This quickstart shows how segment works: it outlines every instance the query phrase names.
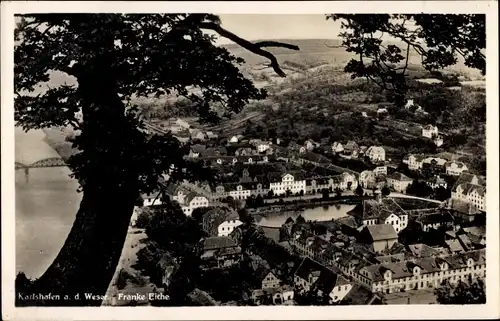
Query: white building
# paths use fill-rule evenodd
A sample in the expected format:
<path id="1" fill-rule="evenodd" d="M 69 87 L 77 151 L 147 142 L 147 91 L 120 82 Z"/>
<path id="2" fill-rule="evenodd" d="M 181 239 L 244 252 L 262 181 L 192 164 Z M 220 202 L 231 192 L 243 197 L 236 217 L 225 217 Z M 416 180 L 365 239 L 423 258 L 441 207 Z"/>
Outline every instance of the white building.
<path id="1" fill-rule="evenodd" d="M 453 176 L 458 176 L 463 172 L 468 170 L 467 166 L 462 162 L 454 161 L 449 161 L 451 162 L 447 162 L 445 165 L 446 174 Z"/>
<path id="2" fill-rule="evenodd" d="M 369 157 L 372 162 L 380 162 L 385 161 L 385 151 L 383 147 L 379 146 L 372 146 L 368 148 L 365 153 L 365 156 Z"/>
<path id="3" fill-rule="evenodd" d="M 161 205 L 162 203 L 160 199 L 160 196 L 158 192 L 154 193 L 148 194 L 142 194 L 141 196 L 143 200 L 143 206 L 146 206 Z"/>
<path id="4" fill-rule="evenodd" d="M 383 166 L 376 166 L 372 171 L 375 175 L 375 176 L 379 177 L 377 176 L 387 175 L 387 166 L 385 165 L 381 165 Z"/>
<path id="5" fill-rule="evenodd" d="M 460 280 L 466 282 L 469 276 L 473 278 L 484 278 L 486 274 L 486 257 L 484 249 L 457 254 L 445 257 L 430 257 L 418 259 L 414 261 L 407 261 L 372 265 L 361 268 L 355 278 L 364 285 L 374 292 L 392 293 L 417 289 L 430 289 L 439 287 L 443 281 L 447 280 L 452 283 L 456 283 Z"/>
<path id="6" fill-rule="evenodd" d="M 189 217 L 192 213 L 194 209 L 202 207 L 208 207 L 209 205 L 209 201 L 206 196 L 199 195 L 193 192 L 190 193 L 184 197 L 183 202 L 179 202 L 181 206 L 182 211 Z"/>
<path id="7" fill-rule="evenodd" d="M 247 199 L 252 194 L 251 190 L 247 189 L 242 185 L 244 184 L 239 184 L 241 185 L 237 185 L 235 190 L 230 190 L 229 192 L 229 196 L 233 197 L 235 199 Z"/>
<path id="8" fill-rule="evenodd" d="M 342 180 L 341 180 L 339 188 L 342 190 L 354 190 L 356 189 L 358 185 L 358 181 L 355 175 L 352 174 L 347 172 L 343 172 L 341 175 Z"/>
<path id="9" fill-rule="evenodd" d="M 436 137 L 434 140 L 434 144 L 438 147 L 442 146 L 444 142 L 443 138 L 441 137 Z"/>
<path id="10" fill-rule="evenodd" d="M 428 157 L 423 160 L 423 164 L 430 164 L 434 163 L 438 166 L 440 166 L 444 167 L 444 166 L 448 161 L 445 159 L 438 157 Z"/>
<path id="11" fill-rule="evenodd" d="M 362 204 L 357 206 L 346 214 L 353 216 L 360 225 L 366 226 L 387 224 L 392 226 L 397 234 L 408 226 L 408 219 L 409 221 L 408 213 L 404 210 L 391 198 L 381 198 L 380 191 L 376 191 L 378 195 L 376 200 L 371 199 L 369 200 L 364 200 Z"/>
<path id="12" fill-rule="evenodd" d="M 446 189 L 448 186 L 447 181 L 442 178 L 439 176 L 434 176 L 434 177 L 426 181 L 427 185 L 433 189 L 436 189 L 442 187 Z"/>
<path id="13" fill-rule="evenodd" d="M 366 170 L 362 172 L 361 172 L 359 176 L 359 184 L 364 188 L 368 188 L 374 184 L 376 183 L 376 176 L 373 172 L 373 171 Z"/>
<path id="14" fill-rule="evenodd" d="M 319 146 L 319 144 L 310 139 L 308 140 L 304 143 L 304 147 L 305 147 L 307 151 L 311 151 L 318 146 Z"/>
<path id="15" fill-rule="evenodd" d="M 189 129 L 190 127 L 189 123 L 185 121 L 180 118 L 178 118 L 175 122 L 176 125 L 184 129 Z"/>
<path id="16" fill-rule="evenodd" d="M 397 192 L 404 193 L 406 193 L 406 191 L 408 187 L 413 181 L 414 180 L 405 175 L 401 173 L 397 172 L 395 172 L 387 177 L 387 186 Z"/>
<path id="17" fill-rule="evenodd" d="M 272 190 L 275 195 L 282 195 L 286 193 L 288 189 L 292 194 L 300 193 L 302 191 L 304 194 L 306 191 L 306 181 L 304 178 L 294 175 L 298 177 L 296 178 L 291 174 L 283 174 L 280 181 L 270 182 L 270 190 Z"/>
<path id="18" fill-rule="evenodd" d="M 334 142 L 332 145 L 332 152 L 335 153 L 340 153 L 344 151 L 343 145 L 339 142 Z"/>
<path id="19" fill-rule="evenodd" d="M 422 128 L 422 136 L 431 139 L 438 135 L 438 130 L 437 126 L 429 125 L 427 125 Z"/>
<path id="20" fill-rule="evenodd" d="M 405 109 L 409 109 L 410 107 L 414 106 L 414 100 L 412 99 L 408 99 L 406 105 L 404 107 Z"/>
<path id="21" fill-rule="evenodd" d="M 411 170 L 420 170 L 423 166 L 423 162 L 426 157 L 423 155 L 417 154 L 419 155 L 409 154 L 403 159 L 403 163 L 408 165 L 408 168 Z"/>
<path id="22" fill-rule="evenodd" d="M 475 208 L 485 211 L 486 209 L 486 190 L 484 186 L 473 184 L 467 183 L 463 183 L 465 184 L 460 184 L 453 189 L 451 198 L 454 200 L 458 200 L 474 205 Z"/>
<path id="23" fill-rule="evenodd" d="M 256 147 L 259 153 L 261 153 L 265 152 L 270 149 L 271 145 L 271 143 L 267 142 L 260 142 Z"/>
<path id="24" fill-rule="evenodd" d="M 238 137 L 236 136 L 232 136 L 229 140 L 230 143 L 238 143 L 239 141 Z"/>
<path id="25" fill-rule="evenodd" d="M 232 214 L 227 217 L 218 227 L 218 236 L 228 236 L 233 232 L 235 228 L 243 224 L 239 219 L 238 213 L 232 212 Z"/>

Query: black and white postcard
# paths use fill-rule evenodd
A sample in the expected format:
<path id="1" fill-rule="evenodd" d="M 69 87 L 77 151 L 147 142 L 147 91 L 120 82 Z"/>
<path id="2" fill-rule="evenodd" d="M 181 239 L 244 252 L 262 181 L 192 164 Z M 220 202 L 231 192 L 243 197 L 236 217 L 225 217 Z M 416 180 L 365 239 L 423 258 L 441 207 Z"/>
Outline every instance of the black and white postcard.
<path id="1" fill-rule="evenodd" d="M 6 320 L 85 319 L 256 319 L 407 318 L 489 318 L 499 316 L 498 257 L 498 5 L 495 1 L 293 2 L 12 2 L 2 3 L 2 272 L 3 316 Z"/>

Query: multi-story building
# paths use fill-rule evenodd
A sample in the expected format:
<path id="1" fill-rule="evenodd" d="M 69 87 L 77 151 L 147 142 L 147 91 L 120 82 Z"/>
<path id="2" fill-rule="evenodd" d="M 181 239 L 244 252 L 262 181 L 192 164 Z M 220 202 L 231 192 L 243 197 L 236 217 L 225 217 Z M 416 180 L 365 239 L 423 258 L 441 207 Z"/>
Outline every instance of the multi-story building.
<path id="1" fill-rule="evenodd" d="M 407 164 L 409 169 L 412 170 L 418 170 L 422 168 L 424 159 L 427 158 L 423 155 L 419 154 L 416 155 L 410 154 L 406 156 L 405 157 L 402 162 L 405 164 Z"/>
<path id="2" fill-rule="evenodd" d="M 408 215 L 394 199 L 390 198 L 384 198 L 378 194 L 377 199 L 364 200 L 362 204 L 357 206 L 347 214 L 355 217 L 358 226 L 365 226 L 381 224 L 388 224 L 392 225 L 397 234 L 408 226 Z"/>
<path id="3" fill-rule="evenodd" d="M 359 176 L 359 184 L 364 188 L 371 188 L 375 185 L 376 181 L 376 175 L 372 172 L 374 171 L 366 170 L 362 172 L 361 172 Z"/>
<path id="4" fill-rule="evenodd" d="M 451 201 L 457 200 L 458 201 L 467 203 L 482 211 L 486 211 L 486 182 L 484 178 L 473 174 L 463 172 L 459 177 L 455 183 L 452 189 L 451 194 Z"/>
<path id="5" fill-rule="evenodd" d="M 251 196 L 257 196 L 259 195 L 263 197 L 268 194 L 269 190 L 269 185 L 264 183 L 250 182 L 244 183 L 227 183 L 216 186 L 212 196 L 214 200 L 222 200 L 230 196 L 235 199 L 246 199 Z"/>
<path id="6" fill-rule="evenodd" d="M 275 179 L 271 180 L 270 184 L 269 189 L 272 190 L 274 195 L 281 195 L 286 194 L 288 190 L 291 194 L 296 194 L 301 192 L 304 193 L 306 192 L 306 181 L 301 173 L 290 174 L 292 173 L 286 173 L 281 175 L 280 174 L 281 179 Z"/>
<path id="7" fill-rule="evenodd" d="M 403 174 L 398 172 L 394 172 L 394 173 L 388 176 L 387 177 L 387 186 L 397 192 L 404 193 L 406 193 L 406 191 L 408 187 L 413 181 L 413 179 L 412 179 L 407 176 Z"/>
<path id="8" fill-rule="evenodd" d="M 456 283 L 460 280 L 467 281 L 468 277 L 476 278 L 479 277 L 484 278 L 486 275 L 486 254 L 484 249 L 441 257 L 428 257 L 411 261 L 378 264 L 366 266 L 360 269 L 357 279 L 363 284 L 374 292 L 381 292 L 388 293 L 399 292 L 403 290 L 424 289 L 434 288 L 438 287 L 446 280 L 452 283 Z"/>
<path id="9" fill-rule="evenodd" d="M 365 154 L 372 162 L 376 163 L 385 161 L 385 151 L 383 147 L 379 146 L 371 146 L 366 150 Z"/>
<path id="10" fill-rule="evenodd" d="M 180 205 L 182 210 L 187 216 L 191 215 L 194 209 L 202 207 L 208 207 L 209 205 L 209 201 L 205 196 L 201 195 L 198 194 L 194 192 L 191 192 L 186 195 L 182 201 L 183 202 L 179 202 Z"/>
<path id="11" fill-rule="evenodd" d="M 468 170 L 467 166 L 462 162 L 454 161 L 449 161 L 451 162 L 447 162 L 445 165 L 446 174 L 449 175 L 454 176 L 458 176 L 463 172 Z"/>

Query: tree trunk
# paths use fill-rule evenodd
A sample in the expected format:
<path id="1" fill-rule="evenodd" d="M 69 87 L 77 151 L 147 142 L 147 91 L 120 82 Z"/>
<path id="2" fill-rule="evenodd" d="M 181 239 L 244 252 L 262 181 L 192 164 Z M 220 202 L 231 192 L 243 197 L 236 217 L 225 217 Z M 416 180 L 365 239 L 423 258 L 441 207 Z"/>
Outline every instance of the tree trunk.
<path id="1" fill-rule="evenodd" d="M 48 299 L 38 297 L 33 300 L 22 300 L 17 296 L 18 304 L 29 305 L 58 306 L 99 306 L 112 278 L 119 260 L 138 193 L 138 173 L 134 163 L 135 153 L 134 144 L 140 144 L 136 138 L 137 129 L 133 123 L 128 122 L 125 116 L 125 106 L 117 94 L 118 90 L 113 72 L 109 67 L 110 63 L 106 57 L 99 57 L 81 68 L 77 76 L 80 95 L 82 99 L 83 124 L 81 134 L 75 141 L 76 147 L 82 151 L 78 158 L 70 159 L 70 165 L 77 176 L 83 189 L 83 198 L 71 231 L 64 245 L 55 260 L 45 273 L 22 295 L 37 294 L 48 294 L 59 296 Z"/>
<path id="2" fill-rule="evenodd" d="M 120 189 L 116 186 L 110 186 L 98 193 L 88 189 L 84 193 L 74 224 L 66 241 L 56 259 L 40 279 L 36 280 L 31 290 L 26 294 L 46 294 L 59 295 L 59 298 L 43 300 L 36 299 L 30 302 L 18 302 L 24 305 L 60 306 L 100 306 L 102 302 L 102 296 L 89 300 L 88 295 L 100 296 L 104 295 L 111 281 L 120 257 L 134 206 L 136 191 L 129 189 Z"/>

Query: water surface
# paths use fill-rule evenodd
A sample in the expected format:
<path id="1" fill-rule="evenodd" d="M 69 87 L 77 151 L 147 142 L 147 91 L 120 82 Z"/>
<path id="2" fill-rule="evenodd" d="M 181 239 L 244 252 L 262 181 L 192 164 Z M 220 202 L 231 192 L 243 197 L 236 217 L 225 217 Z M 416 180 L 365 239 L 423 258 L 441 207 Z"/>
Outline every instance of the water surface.
<path id="1" fill-rule="evenodd" d="M 53 168 L 40 168 L 30 169 L 27 176 L 23 170 L 17 170 L 15 175 L 16 239 L 16 271 L 26 273 L 28 277 L 35 278 L 39 277 L 52 262 L 57 255 L 65 240 L 73 223 L 81 198 L 81 194 L 76 192 L 78 186 L 77 181 L 69 177 L 70 171 L 67 167 L 55 167 Z M 44 142 L 45 134 L 40 130 L 32 130 L 27 133 L 16 127 L 15 134 L 15 145 L 16 161 L 25 164 L 30 164 L 39 160 L 52 157 L 58 157 L 57 152 Z"/>

